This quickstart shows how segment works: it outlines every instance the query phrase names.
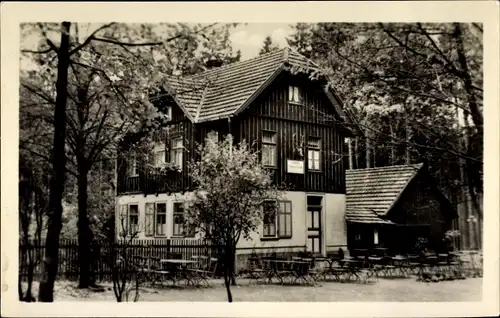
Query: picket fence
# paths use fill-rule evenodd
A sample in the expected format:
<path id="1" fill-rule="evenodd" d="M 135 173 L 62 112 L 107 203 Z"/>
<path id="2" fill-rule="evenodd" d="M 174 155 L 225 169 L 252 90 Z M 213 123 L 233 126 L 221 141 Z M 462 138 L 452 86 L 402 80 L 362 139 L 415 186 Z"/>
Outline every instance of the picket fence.
<path id="1" fill-rule="evenodd" d="M 171 239 L 155 239 L 133 240 L 125 245 L 119 241 L 113 244 L 105 241 L 95 241 L 91 244 L 92 256 L 91 256 L 93 272 L 97 281 L 111 281 L 112 267 L 116 260 L 113 251 L 122 248 L 126 245 L 126 252 L 129 257 L 134 258 L 138 256 L 149 258 L 177 258 L 190 259 L 195 255 L 205 255 L 210 256 L 214 255 L 214 247 L 202 240 L 196 239 L 173 238 Z M 45 253 L 45 242 L 31 241 L 27 244 L 19 243 L 19 273 L 20 277 L 23 281 L 27 279 L 28 273 L 28 265 L 32 263 L 33 269 L 33 275 L 35 280 L 40 279 L 42 271 L 43 261 Z M 58 269 L 58 278 L 62 279 L 73 280 L 78 278 L 79 269 L 78 248 L 78 239 L 66 239 L 60 241 Z"/>

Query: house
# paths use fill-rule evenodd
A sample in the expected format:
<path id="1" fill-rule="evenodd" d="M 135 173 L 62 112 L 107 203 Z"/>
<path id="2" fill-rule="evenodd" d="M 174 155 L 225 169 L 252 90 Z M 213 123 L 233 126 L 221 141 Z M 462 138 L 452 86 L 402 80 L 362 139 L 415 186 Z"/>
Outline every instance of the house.
<path id="1" fill-rule="evenodd" d="M 452 220 L 458 217 L 453 206 L 435 185 L 424 164 L 413 164 L 362 169 L 346 170 L 346 176 L 347 196 L 346 201 L 346 213 L 348 245 L 349 250 L 364 249 L 371 249 L 377 247 L 386 248 L 393 253 L 403 253 L 412 251 L 419 237 L 428 240 L 429 248 L 436 250 L 441 250 L 445 231 L 452 229 Z"/>
<path id="2" fill-rule="evenodd" d="M 344 110 L 341 100 L 322 75 L 313 80 L 307 70 L 317 71 L 316 65 L 298 53 L 287 48 L 262 55 L 256 58 L 218 67 L 216 61 L 210 60 L 211 68 L 200 74 L 184 77 L 168 77 L 160 91 L 152 100 L 169 118 L 167 124 L 156 134 L 155 163 L 172 162 L 178 167 L 178 171 L 169 172 L 168 177 L 162 177 L 145 168 L 140 158 L 132 157 L 126 162 L 122 159 L 118 161 L 117 214 L 128 221 L 129 227 L 144 224 L 144 230 L 139 233 L 139 238 L 156 238 L 189 237 L 189 233 L 183 226 L 184 201 L 193 188 L 187 172 L 187 162 L 194 158 L 196 144 L 201 143 L 207 138 L 221 139 L 228 133 L 232 134 L 236 143 L 243 140 L 254 144 L 261 153 L 265 166 L 274 171 L 273 177 L 276 184 L 286 184 L 290 187 L 285 192 L 276 219 L 266 221 L 250 241 L 241 241 L 238 247 L 244 251 L 269 247 L 291 250 L 306 248 L 315 253 L 323 254 L 347 245 L 345 219 L 345 187 L 344 138 L 353 135 L 350 126 L 353 117 Z"/>

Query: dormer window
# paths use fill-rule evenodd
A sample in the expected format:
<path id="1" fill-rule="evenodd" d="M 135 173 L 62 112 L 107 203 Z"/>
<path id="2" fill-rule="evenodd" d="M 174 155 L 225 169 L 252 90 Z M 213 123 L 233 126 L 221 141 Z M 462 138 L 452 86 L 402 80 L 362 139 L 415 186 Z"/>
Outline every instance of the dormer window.
<path id="1" fill-rule="evenodd" d="M 300 91 L 299 87 L 295 86 L 289 86 L 289 102 L 297 103 L 301 103 L 302 101 L 301 91 Z"/>

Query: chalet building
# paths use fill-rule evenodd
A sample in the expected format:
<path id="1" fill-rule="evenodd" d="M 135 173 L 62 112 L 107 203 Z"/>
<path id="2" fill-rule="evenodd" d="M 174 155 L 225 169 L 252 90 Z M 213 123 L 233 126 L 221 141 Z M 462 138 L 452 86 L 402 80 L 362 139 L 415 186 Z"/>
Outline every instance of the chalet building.
<path id="1" fill-rule="evenodd" d="M 348 243 L 348 247 L 351 252 L 358 249 L 387 248 L 390 252 L 397 253 L 412 252 L 419 237 L 427 239 L 430 249 L 438 250 L 442 248 L 444 233 L 452 228 L 452 221 L 458 217 L 453 205 L 445 197 L 435 185 L 424 164 L 392 166 L 374 168 L 347 170 L 346 175 L 347 196 L 346 203 L 346 212 Z"/>
<path id="2" fill-rule="evenodd" d="M 184 77 L 167 77 L 161 91 L 152 99 L 169 117 L 168 123 L 156 134 L 155 159 L 153 163 L 160 165 L 164 162 L 172 162 L 179 168 L 165 177 L 154 173 L 154 169 L 145 169 L 140 157 L 130 157 L 127 163 L 120 159 L 118 163 L 117 212 L 119 217 L 126 219 L 130 227 L 144 225 L 139 237 L 157 239 L 161 238 L 190 237 L 191 233 L 184 227 L 182 215 L 185 211 L 185 199 L 193 188 L 188 176 L 187 163 L 196 156 L 195 146 L 208 138 L 220 140 L 229 133 L 233 135 L 236 143 L 245 140 L 260 150 L 265 166 L 274 171 L 274 183 L 288 185 L 275 220 L 265 220 L 260 229 L 251 240 L 240 242 L 240 249 L 250 251 L 255 248 L 272 247 L 302 250 L 306 249 L 321 254 L 347 246 L 345 214 L 346 200 L 344 149 L 344 138 L 351 136 L 352 116 L 344 110 L 341 100 L 332 88 L 328 86 L 326 78 L 311 79 L 305 69 L 317 70 L 317 65 L 291 49 L 284 49 L 262 55 L 256 58 L 224 66 L 213 67 L 200 74 Z"/>

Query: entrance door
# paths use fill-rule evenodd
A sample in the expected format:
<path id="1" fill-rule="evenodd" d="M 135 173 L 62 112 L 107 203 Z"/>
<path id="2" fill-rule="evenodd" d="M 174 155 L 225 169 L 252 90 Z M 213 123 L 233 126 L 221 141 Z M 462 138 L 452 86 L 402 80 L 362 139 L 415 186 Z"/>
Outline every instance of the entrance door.
<path id="1" fill-rule="evenodd" d="M 321 218 L 322 206 L 322 197 L 318 196 L 307 196 L 307 241 L 306 245 L 307 247 L 307 251 L 316 254 L 322 254 L 322 222 Z"/>

